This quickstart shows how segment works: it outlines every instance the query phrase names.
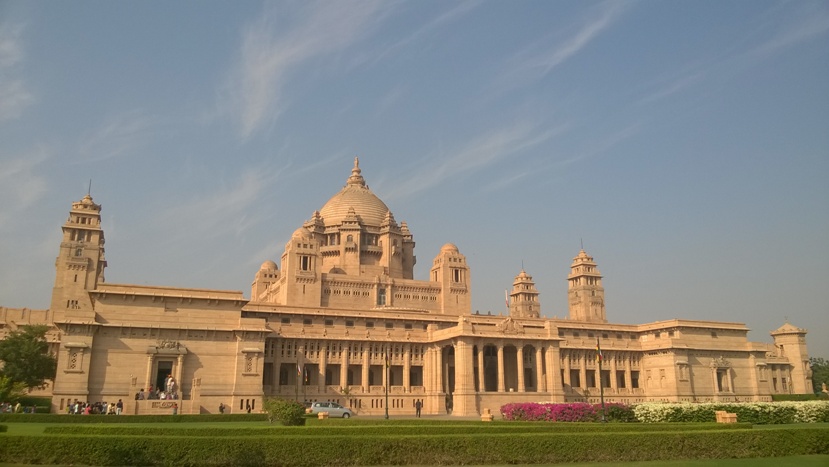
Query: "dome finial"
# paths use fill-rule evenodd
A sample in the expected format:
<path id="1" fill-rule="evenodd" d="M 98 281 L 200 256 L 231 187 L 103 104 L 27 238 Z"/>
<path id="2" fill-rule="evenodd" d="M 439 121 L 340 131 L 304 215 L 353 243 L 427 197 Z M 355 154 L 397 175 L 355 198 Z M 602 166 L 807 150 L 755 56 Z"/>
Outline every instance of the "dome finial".
<path id="1" fill-rule="evenodd" d="M 359 167 L 359 158 L 355 156 L 354 161 L 354 166 L 351 172 L 351 176 L 348 178 L 347 185 L 359 185 L 365 187 L 365 181 L 361 174 L 361 170 Z"/>

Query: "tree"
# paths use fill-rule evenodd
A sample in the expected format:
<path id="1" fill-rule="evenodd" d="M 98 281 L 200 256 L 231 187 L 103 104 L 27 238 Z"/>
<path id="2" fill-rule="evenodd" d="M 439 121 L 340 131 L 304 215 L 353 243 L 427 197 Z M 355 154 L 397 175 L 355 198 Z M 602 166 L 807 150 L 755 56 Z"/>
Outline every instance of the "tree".
<path id="1" fill-rule="evenodd" d="M 0 401 L 13 403 L 18 401 L 18 400 L 26 395 L 26 386 L 22 383 L 18 382 L 14 382 L 8 377 L 0 375 Z"/>
<path id="2" fill-rule="evenodd" d="M 811 357 L 810 360 L 810 365 L 812 372 L 812 377 L 814 392 L 819 394 L 822 390 L 822 383 L 829 385 L 829 361 L 822 358 Z"/>
<path id="3" fill-rule="evenodd" d="M 41 388 L 45 386 L 47 380 L 54 380 L 57 366 L 56 357 L 49 353 L 49 347 L 45 337 L 48 327 L 44 325 L 28 325 L 11 332 L 4 340 L 0 340 L 0 361 L 3 365 L 0 369 L 0 376 L 8 378 L 13 383 L 21 383 L 28 388 Z"/>

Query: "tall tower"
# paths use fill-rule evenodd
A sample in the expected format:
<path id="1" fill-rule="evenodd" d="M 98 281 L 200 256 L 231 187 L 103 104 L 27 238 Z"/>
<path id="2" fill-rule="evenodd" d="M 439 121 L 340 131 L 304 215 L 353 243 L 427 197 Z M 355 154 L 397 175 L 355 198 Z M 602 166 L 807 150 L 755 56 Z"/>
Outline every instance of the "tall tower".
<path id="1" fill-rule="evenodd" d="M 93 304 L 88 292 L 96 289 L 99 282 L 104 282 L 104 270 L 107 264 L 104 255 L 104 233 L 101 227 L 101 206 L 95 203 L 88 193 L 82 200 L 73 203 L 67 220 L 62 227 L 63 236 L 56 262 L 56 273 L 50 310 L 57 316 L 86 316 L 93 311 Z"/>
<path id="2" fill-rule="evenodd" d="M 471 309 L 470 292 L 470 269 L 467 264 L 465 256 L 461 254 L 455 244 L 447 243 L 441 248 L 440 252 L 433 261 L 433 266 L 430 271 L 430 280 L 439 284 L 441 294 L 439 299 L 440 313 L 454 315 L 460 315 L 469 314 Z"/>
<path id="3" fill-rule="evenodd" d="M 582 249 L 574 259 L 568 279 L 568 291 L 569 313 L 570 319 L 575 321 L 598 322 L 607 323 L 605 308 L 604 288 L 602 286 L 602 277 L 592 258 Z"/>
<path id="4" fill-rule="evenodd" d="M 812 393 L 813 389 L 811 371 L 806 343 L 806 338 L 807 330 L 786 323 L 776 330 L 770 333 L 774 340 L 774 344 L 778 351 L 778 355 L 787 358 L 791 366 L 789 370 L 789 382 L 788 389 L 790 393 L 799 394 L 803 394 Z"/>
<path id="5" fill-rule="evenodd" d="M 540 316 L 540 303 L 538 299 L 539 294 L 533 281 L 532 276 L 528 275 L 523 269 L 515 278 L 513 285 L 513 289 L 510 295 L 510 304 L 509 308 L 511 316 L 525 318 L 536 318 Z"/>

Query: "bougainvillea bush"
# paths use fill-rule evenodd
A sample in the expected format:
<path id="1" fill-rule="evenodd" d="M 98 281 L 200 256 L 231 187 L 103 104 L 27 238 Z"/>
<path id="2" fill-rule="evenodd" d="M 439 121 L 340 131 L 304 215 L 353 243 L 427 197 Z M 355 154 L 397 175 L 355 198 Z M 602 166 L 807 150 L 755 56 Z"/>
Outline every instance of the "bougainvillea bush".
<path id="1" fill-rule="evenodd" d="M 524 421 L 584 422 L 593 422 L 601 420 L 601 405 L 584 403 L 513 403 L 501 406 L 501 414 L 505 420 Z M 636 421 L 631 407 L 617 403 L 607 403 L 606 408 L 606 420 L 611 421 Z"/>

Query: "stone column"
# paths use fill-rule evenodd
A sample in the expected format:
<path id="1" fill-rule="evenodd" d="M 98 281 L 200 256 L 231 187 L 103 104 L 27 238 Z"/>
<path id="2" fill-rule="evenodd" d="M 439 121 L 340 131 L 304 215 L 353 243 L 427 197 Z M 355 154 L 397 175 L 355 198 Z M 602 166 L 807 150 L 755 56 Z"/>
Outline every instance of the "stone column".
<path id="1" fill-rule="evenodd" d="M 321 346 L 319 361 L 319 372 L 318 390 L 321 394 L 325 394 L 326 390 L 326 380 L 328 349 L 329 342 L 323 342 Z"/>
<path id="2" fill-rule="evenodd" d="M 561 349 L 552 344 L 547 347 L 547 368 L 548 372 L 547 379 L 547 388 L 551 395 L 552 402 L 565 402 L 565 396 L 561 374 Z M 564 372 L 569 376 L 569 359 L 565 359 L 565 364 L 568 365 L 568 370 Z"/>
<path id="3" fill-rule="evenodd" d="M 518 382 L 518 386 L 517 391 L 522 393 L 526 391 L 525 385 L 524 370 L 524 361 L 523 354 L 524 346 L 523 342 L 518 344 L 517 348 L 516 357 L 517 374 Z"/>
<path id="4" fill-rule="evenodd" d="M 499 342 L 497 347 L 498 363 L 498 392 L 505 393 L 504 368 L 504 347 L 502 342 Z"/>
<path id="5" fill-rule="evenodd" d="M 404 346 L 404 354 L 403 377 L 403 382 L 404 390 L 407 394 L 411 392 L 411 382 L 410 378 L 411 368 L 411 344 L 407 343 Z"/>
<path id="6" fill-rule="evenodd" d="M 484 351 L 485 346 L 482 342 L 478 350 L 478 369 L 479 367 L 478 382 L 479 392 L 485 392 L 485 384 Z"/>
<path id="7" fill-rule="evenodd" d="M 455 346 L 455 390 L 453 394 L 453 415 L 462 416 L 476 415 L 478 414 L 475 402 L 474 381 L 474 375 L 471 369 L 473 360 L 472 355 L 472 345 L 464 339 L 458 339 Z"/>
<path id="8" fill-rule="evenodd" d="M 546 392 L 547 388 L 543 362 L 543 349 L 540 343 L 536 347 L 536 353 L 535 357 L 536 361 L 536 392 Z"/>
<path id="9" fill-rule="evenodd" d="M 343 348 L 341 357 L 340 378 L 340 386 L 344 388 L 348 386 L 347 381 L 349 358 L 348 359 L 350 342 L 343 342 Z"/>
<path id="10" fill-rule="evenodd" d="M 632 394 L 634 391 L 632 385 L 632 377 L 631 360 L 632 356 L 629 353 L 625 355 L 625 384 L 627 389 L 627 393 Z"/>
<path id="11" fill-rule="evenodd" d="M 571 351 L 567 350 L 563 352 L 559 350 L 563 354 L 564 358 L 563 379 L 563 384 L 569 387 L 572 387 L 572 384 L 570 376 L 571 366 Z"/>
<path id="12" fill-rule="evenodd" d="M 149 388 L 152 384 L 152 370 L 154 358 L 154 354 L 149 354 L 148 356 L 146 374 L 145 383 L 144 388 L 149 396 Z"/>
<path id="13" fill-rule="evenodd" d="M 369 380 L 370 358 L 370 349 L 369 344 L 365 344 L 363 349 L 362 368 L 362 391 L 365 393 L 369 393 Z"/>
<path id="14" fill-rule="evenodd" d="M 178 394 L 178 398 L 182 399 L 183 395 L 182 388 L 182 381 L 181 376 L 182 378 L 184 355 L 180 353 L 177 358 L 177 362 L 175 372 L 175 383 L 176 391 Z"/>
<path id="15" fill-rule="evenodd" d="M 586 390 L 587 386 L 586 375 L 587 359 L 585 351 L 579 351 L 580 375 L 580 387 Z"/>
<path id="16" fill-rule="evenodd" d="M 617 364 L 616 357 L 615 353 L 610 353 L 610 387 L 612 394 L 618 394 L 617 375 Z"/>

